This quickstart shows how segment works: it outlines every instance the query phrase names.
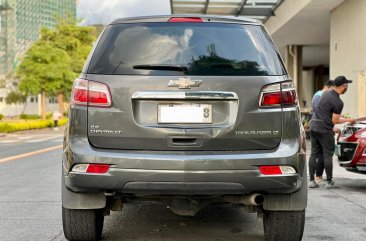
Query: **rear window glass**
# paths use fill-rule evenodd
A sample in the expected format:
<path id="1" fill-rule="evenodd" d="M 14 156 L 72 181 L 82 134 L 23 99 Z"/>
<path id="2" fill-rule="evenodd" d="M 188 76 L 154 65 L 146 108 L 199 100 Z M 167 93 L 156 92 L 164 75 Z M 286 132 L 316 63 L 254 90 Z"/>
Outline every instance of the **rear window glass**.
<path id="1" fill-rule="evenodd" d="M 200 75 L 233 76 L 238 75 L 257 76 L 280 75 L 284 74 L 282 63 L 271 41 L 260 26 L 217 23 L 133 23 L 129 24 L 118 24 L 108 26 L 103 34 L 93 55 L 87 73 L 97 74 L 116 75 L 182 75 L 182 71 L 186 75 Z M 184 69 L 154 68 L 142 69 L 135 66 L 144 65 L 184 66 Z"/>

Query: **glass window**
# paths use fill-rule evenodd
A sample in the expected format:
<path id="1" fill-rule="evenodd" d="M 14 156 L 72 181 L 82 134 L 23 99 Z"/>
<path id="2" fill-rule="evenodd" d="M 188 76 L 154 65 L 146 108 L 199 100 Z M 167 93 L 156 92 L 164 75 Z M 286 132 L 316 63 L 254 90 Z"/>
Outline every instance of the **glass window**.
<path id="1" fill-rule="evenodd" d="M 168 71 L 145 69 L 135 69 L 136 65 L 178 65 L 187 67 L 185 75 L 240 75 L 255 76 L 284 75 L 284 70 L 278 54 L 271 41 L 260 26 L 235 24 L 215 23 L 135 23 L 133 24 L 118 24 L 108 26 L 97 46 L 89 66 L 88 73 L 98 74 L 147 75 L 182 75 L 181 71 L 173 70 Z"/>

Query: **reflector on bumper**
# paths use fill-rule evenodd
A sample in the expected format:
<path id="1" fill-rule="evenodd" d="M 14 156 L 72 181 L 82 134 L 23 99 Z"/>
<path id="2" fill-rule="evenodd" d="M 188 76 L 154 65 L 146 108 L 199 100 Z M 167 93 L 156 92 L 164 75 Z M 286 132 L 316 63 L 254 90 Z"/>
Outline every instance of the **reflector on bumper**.
<path id="1" fill-rule="evenodd" d="M 278 175 L 295 174 L 296 172 L 296 171 L 293 167 L 289 166 L 259 166 L 258 168 L 262 175 Z"/>
<path id="2" fill-rule="evenodd" d="M 103 173 L 107 173 L 109 169 L 109 165 L 105 164 L 77 164 L 79 165 L 75 165 L 72 169 L 72 172 L 85 173 L 98 173 L 102 174 Z"/>

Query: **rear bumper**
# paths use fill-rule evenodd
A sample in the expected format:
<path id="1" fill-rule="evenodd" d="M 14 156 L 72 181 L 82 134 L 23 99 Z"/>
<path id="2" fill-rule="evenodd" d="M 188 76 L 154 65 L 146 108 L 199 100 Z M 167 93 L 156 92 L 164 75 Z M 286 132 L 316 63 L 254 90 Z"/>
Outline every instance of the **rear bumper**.
<path id="1" fill-rule="evenodd" d="M 306 178 L 303 174 L 306 162 L 304 153 L 300 153 L 299 140 L 292 140 L 282 141 L 276 150 L 264 152 L 247 152 L 243 153 L 223 152 L 218 153 L 210 152 L 154 152 L 132 151 L 122 151 L 99 149 L 95 149 L 90 146 L 86 138 L 69 140 L 65 146 L 63 157 L 64 181 L 67 189 L 74 192 L 95 192 L 114 191 L 124 194 L 149 195 L 213 195 L 236 194 L 246 194 L 254 192 L 269 193 L 293 193 L 301 188 Z M 74 165 L 84 163 L 102 163 L 111 165 L 107 174 L 95 174 L 75 173 L 70 171 Z M 262 176 L 257 167 L 261 165 L 288 165 L 294 167 L 297 173 L 292 175 Z"/>
<path id="2" fill-rule="evenodd" d="M 262 176 L 256 171 L 227 171 L 223 172 L 209 171 L 186 171 L 178 172 L 171 170 L 153 170 L 139 170 L 117 169 L 111 168 L 108 174 L 103 175 L 79 174 L 71 173 L 65 177 L 65 183 L 68 188 L 75 192 L 81 192 L 90 191 L 94 192 L 103 191 L 115 191 L 127 194 L 152 195 L 212 195 L 235 194 L 247 194 L 252 192 L 273 193 L 290 193 L 298 190 L 302 183 L 302 179 L 298 174 L 292 175 L 271 177 L 267 176 Z"/>

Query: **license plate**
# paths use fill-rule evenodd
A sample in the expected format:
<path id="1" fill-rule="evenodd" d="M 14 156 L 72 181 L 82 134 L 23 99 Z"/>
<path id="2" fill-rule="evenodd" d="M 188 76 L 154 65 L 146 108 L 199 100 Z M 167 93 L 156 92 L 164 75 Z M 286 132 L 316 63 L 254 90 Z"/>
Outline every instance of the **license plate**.
<path id="1" fill-rule="evenodd" d="M 191 123 L 212 123 L 212 105 L 206 104 L 166 104 L 162 105 L 158 105 L 158 123 L 184 124 Z"/>

